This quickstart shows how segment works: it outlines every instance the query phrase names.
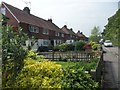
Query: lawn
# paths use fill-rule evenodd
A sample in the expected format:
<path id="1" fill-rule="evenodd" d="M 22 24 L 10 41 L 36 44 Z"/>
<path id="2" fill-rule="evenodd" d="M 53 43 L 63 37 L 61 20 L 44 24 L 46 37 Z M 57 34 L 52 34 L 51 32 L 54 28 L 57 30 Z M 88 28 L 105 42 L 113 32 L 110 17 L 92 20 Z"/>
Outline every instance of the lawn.
<path id="1" fill-rule="evenodd" d="M 67 66 L 77 66 L 84 69 L 84 70 L 89 71 L 92 69 L 95 69 L 98 61 L 97 57 L 96 59 L 94 59 L 87 61 L 83 61 L 75 62 L 71 61 L 67 62 L 61 61 L 56 61 L 56 63 L 62 65 L 63 69 L 64 68 Z"/>

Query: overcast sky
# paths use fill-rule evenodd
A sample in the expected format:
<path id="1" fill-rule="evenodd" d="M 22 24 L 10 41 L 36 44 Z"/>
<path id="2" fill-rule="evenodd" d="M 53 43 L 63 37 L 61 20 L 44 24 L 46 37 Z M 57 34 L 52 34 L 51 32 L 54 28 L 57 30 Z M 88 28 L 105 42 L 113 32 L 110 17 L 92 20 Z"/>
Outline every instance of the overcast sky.
<path id="1" fill-rule="evenodd" d="M 26 6 L 30 7 L 31 9 L 31 14 L 33 14 L 37 16 L 47 20 L 48 18 L 52 18 L 54 23 L 61 28 L 62 26 L 66 24 L 68 27 L 69 28 L 74 28 L 72 29 L 76 32 L 79 30 L 85 34 L 86 36 L 90 36 L 91 34 L 91 29 L 95 26 L 99 26 L 101 31 L 103 31 L 104 26 L 107 24 L 107 20 L 110 16 L 114 15 L 118 8 L 118 1 L 120 0 L 5 0 L 3 1 L 14 6 L 20 9 L 22 9 Z M 31 2 L 31 4 L 25 4 L 25 2 Z M 0 0 L 1 3 L 2 0 Z"/>

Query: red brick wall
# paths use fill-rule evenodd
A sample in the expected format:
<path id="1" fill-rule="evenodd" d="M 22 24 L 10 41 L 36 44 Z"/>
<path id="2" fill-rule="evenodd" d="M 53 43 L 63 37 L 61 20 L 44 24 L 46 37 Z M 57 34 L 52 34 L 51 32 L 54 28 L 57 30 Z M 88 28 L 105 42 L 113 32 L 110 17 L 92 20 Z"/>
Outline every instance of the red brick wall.
<path id="1" fill-rule="evenodd" d="M 6 15 L 9 19 L 7 23 L 8 25 L 12 25 L 18 27 L 19 25 L 17 21 L 8 10 L 6 7 Z M 1 6 L 4 7 L 4 5 Z"/>
<path id="2" fill-rule="evenodd" d="M 13 16 L 3 4 L 2 5 L 2 6 L 0 7 L 5 8 L 5 16 L 9 18 L 7 22 L 8 25 L 12 25 L 14 30 L 17 30 L 19 26 L 18 22 L 17 21 Z"/>

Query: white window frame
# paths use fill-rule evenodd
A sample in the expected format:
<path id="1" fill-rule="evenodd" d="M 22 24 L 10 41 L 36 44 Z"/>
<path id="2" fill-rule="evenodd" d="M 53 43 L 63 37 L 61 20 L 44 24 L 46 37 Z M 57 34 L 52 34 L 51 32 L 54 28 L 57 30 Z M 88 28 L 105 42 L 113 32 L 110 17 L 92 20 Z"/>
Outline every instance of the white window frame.
<path id="1" fill-rule="evenodd" d="M 39 33 L 39 28 L 38 27 L 34 27 L 34 31 L 35 33 Z"/>
<path id="2" fill-rule="evenodd" d="M 49 30 L 47 29 L 43 29 L 43 34 L 48 35 L 49 35 Z"/>
<path id="3" fill-rule="evenodd" d="M 60 36 L 60 32 L 55 32 L 55 36 Z"/>
<path id="4" fill-rule="evenodd" d="M 43 40 L 43 45 L 47 46 L 51 43 L 50 42 L 49 40 Z"/>
<path id="5" fill-rule="evenodd" d="M 29 30 L 30 32 L 39 33 L 39 28 L 35 26 L 31 25 L 29 25 Z"/>

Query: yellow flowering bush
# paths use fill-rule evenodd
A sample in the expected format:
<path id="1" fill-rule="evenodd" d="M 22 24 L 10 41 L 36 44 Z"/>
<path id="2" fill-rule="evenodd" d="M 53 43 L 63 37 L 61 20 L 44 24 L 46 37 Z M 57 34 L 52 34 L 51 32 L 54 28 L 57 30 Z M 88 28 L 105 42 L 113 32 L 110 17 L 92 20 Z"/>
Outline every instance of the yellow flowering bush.
<path id="1" fill-rule="evenodd" d="M 54 63 L 56 62 L 47 61 L 47 60 L 40 62 L 34 60 L 30 58 L 29 57 L 29 61 L 28 59 L 24 61 L 25 63 L 23 68 L 19 74 L 16 80 L 16 87 L 29 88 L 27 89 L 36 88 L 61 88 L 61 80 L 62 72 L 61 65 Z"/>
<path id="2" fill-rule="evenodd" d="M 39 61 L 43 61 L 45 58 L 45 56 L 41 55 L 37 55 L 39 54 L 33 51 L 34 50 L 31 50 L 27 51 L 27 57 L 25 58 L 31 58 Z"/>

